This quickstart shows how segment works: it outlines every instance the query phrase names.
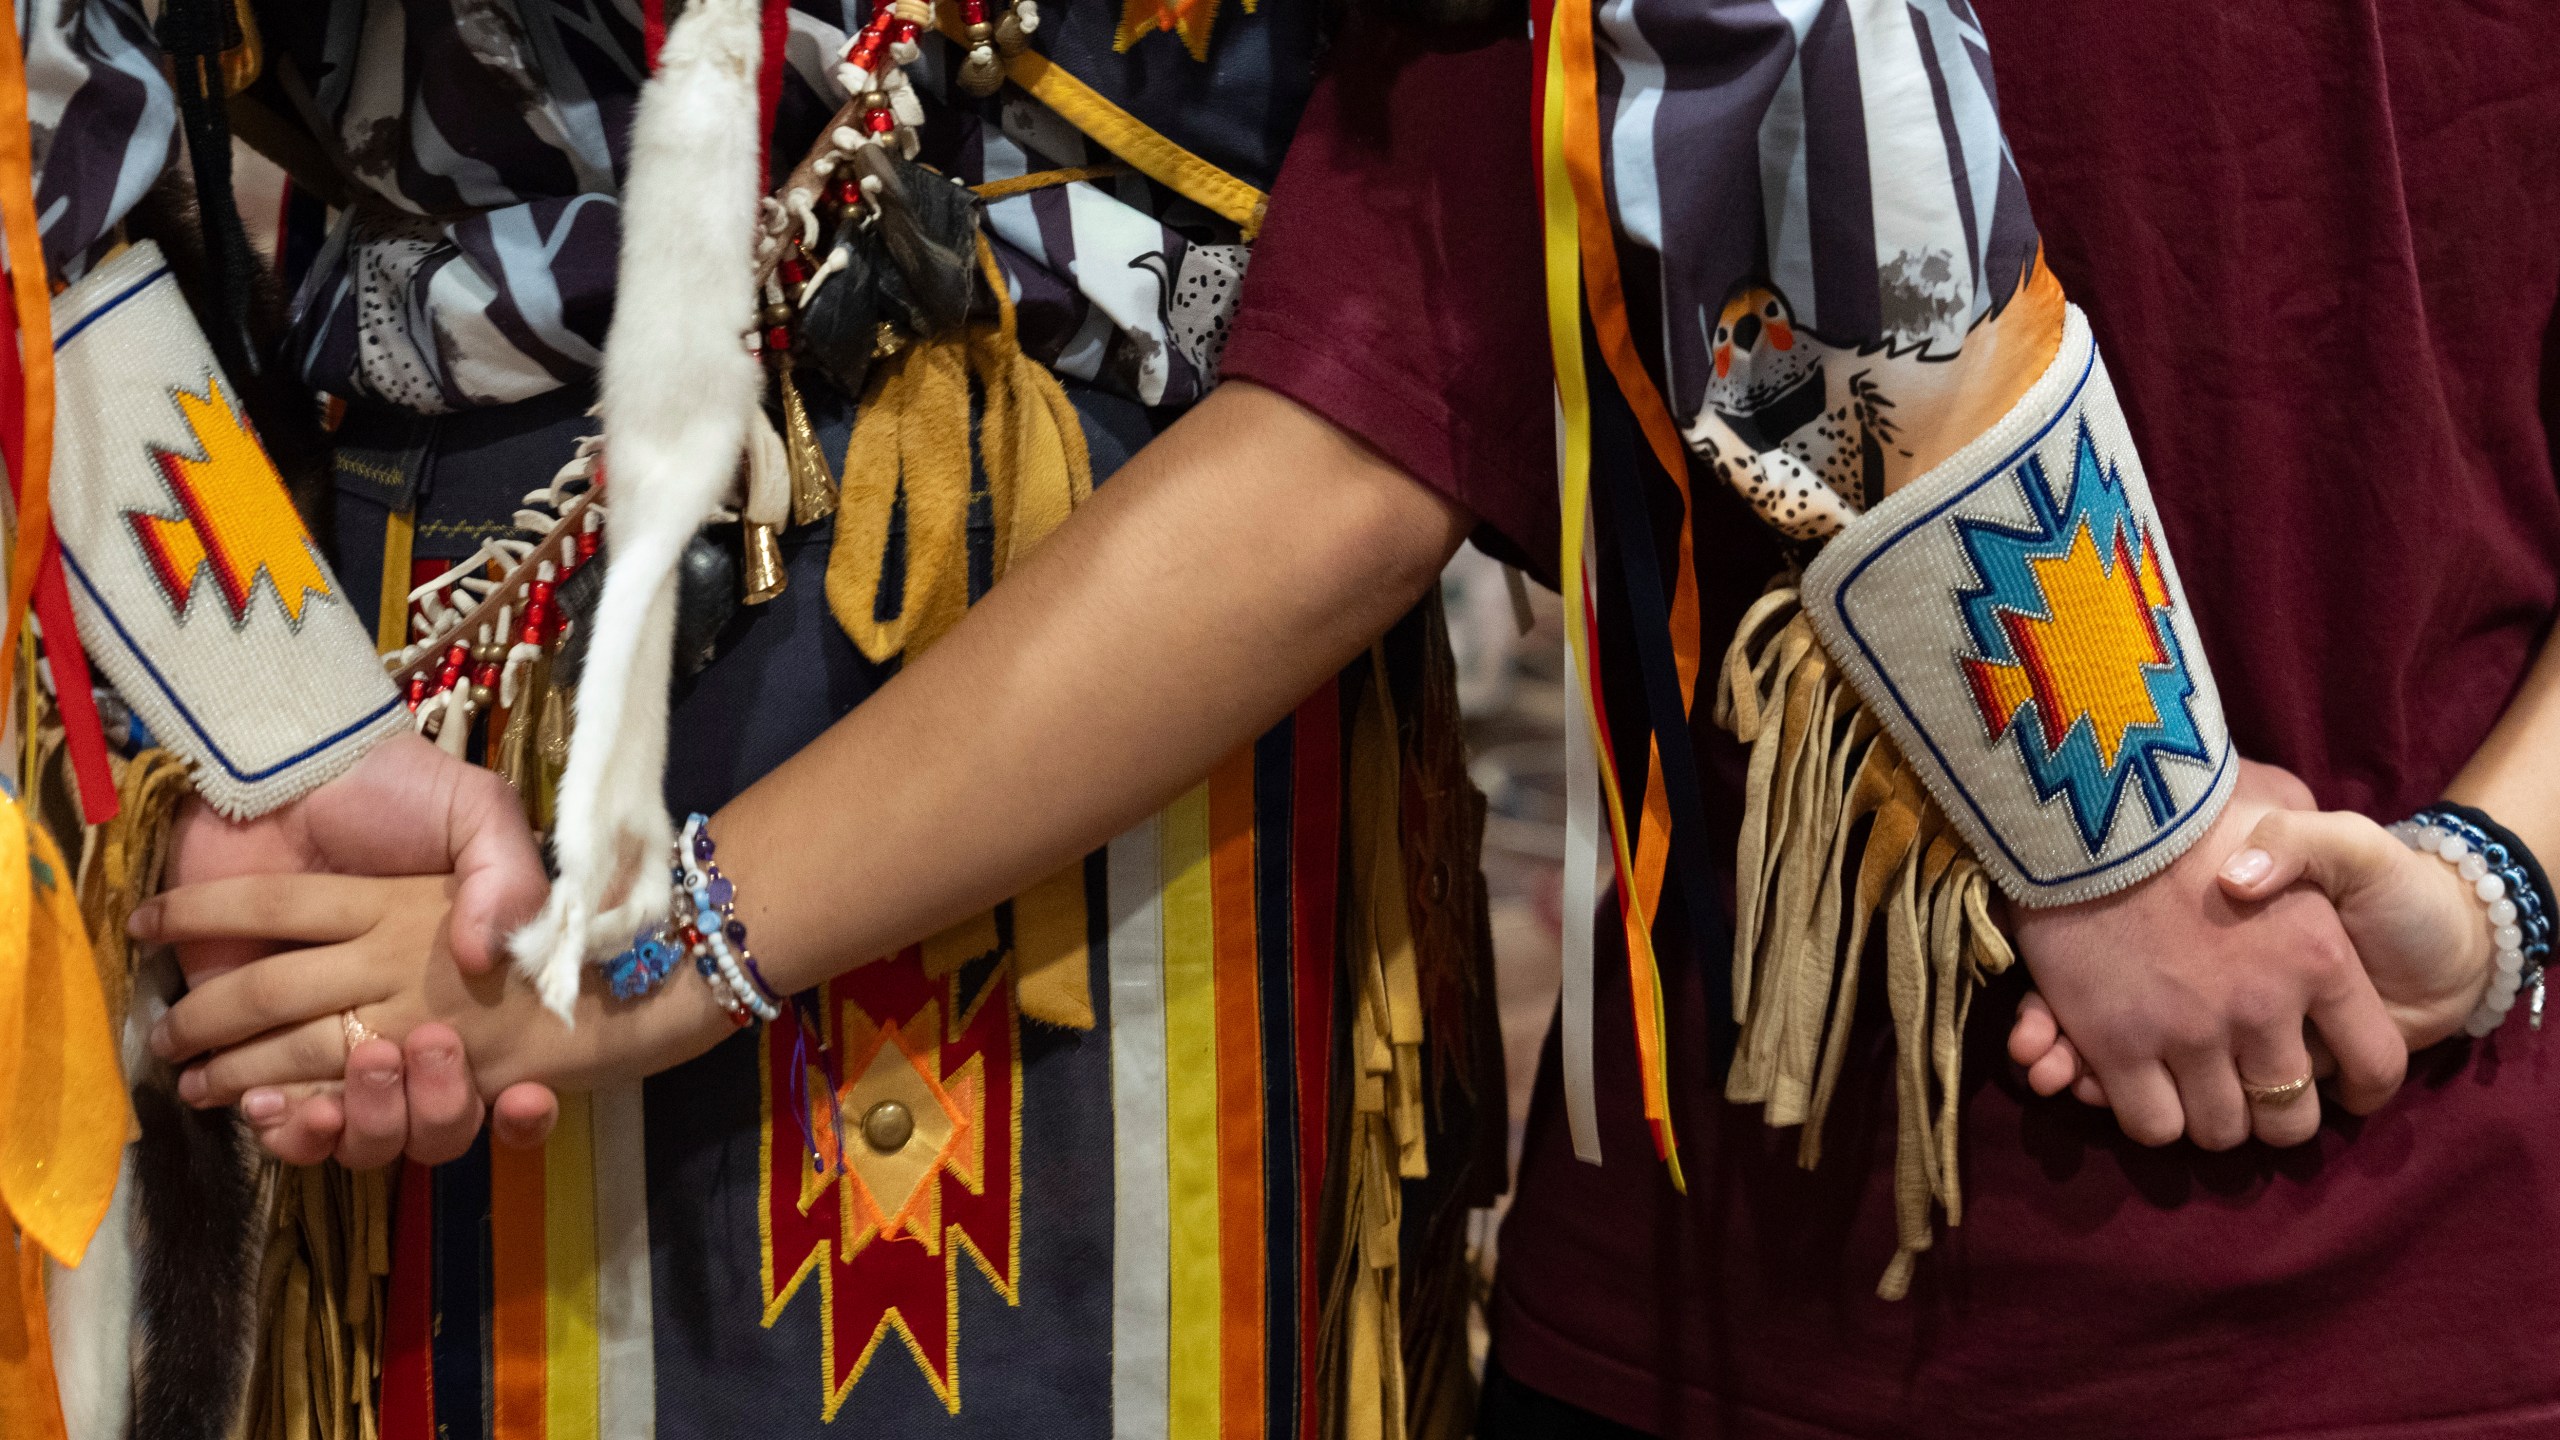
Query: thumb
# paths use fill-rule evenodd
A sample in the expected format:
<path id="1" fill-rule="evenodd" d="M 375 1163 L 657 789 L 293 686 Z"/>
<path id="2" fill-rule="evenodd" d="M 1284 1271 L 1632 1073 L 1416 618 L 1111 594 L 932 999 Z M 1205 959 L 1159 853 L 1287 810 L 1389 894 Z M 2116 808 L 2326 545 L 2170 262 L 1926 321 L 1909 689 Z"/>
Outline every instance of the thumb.
<path id="1" fill-rule="evenodd" d="M 2384 875 L 2403 847 L 2375 822 L 2354 812 L 2277 810 L 2264 815 L 2244 846 L 2225 861 L 2217 877 L 2226 895 L 2237 901 L 2254 902 L 2274 896 L 2301 879 L 2310 881 L 2337 903 Z"/>
<path id="2" fill-rule="evenodd" d="M 539 911 L 547 893 L 547 881 L 538 848 L 513 789 L 492 771 L 480 770 L 454 787 L 448 812 L 447 837 L 456 883 L 452 914 L 452 948 L 457 965 L 468 974 L 487 973 L 503 953 L 505 937 Z"/>
<path id="3" fill-rule="evenodd" d="M 503 1090 L 492 1105 L 491 1134 L 497 1143 L 516 1149 L 531 1149 L 545 1142 L 559 1119 L 559 1104 L 556 1094 L 546 1086 L 535 1082 L 520 1082 Z"/>

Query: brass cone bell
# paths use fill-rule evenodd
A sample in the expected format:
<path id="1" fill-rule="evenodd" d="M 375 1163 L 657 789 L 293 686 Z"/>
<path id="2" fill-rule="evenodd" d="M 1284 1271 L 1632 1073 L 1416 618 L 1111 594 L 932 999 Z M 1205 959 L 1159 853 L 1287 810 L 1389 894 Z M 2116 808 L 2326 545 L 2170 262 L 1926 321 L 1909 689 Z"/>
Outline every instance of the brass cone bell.
<path id="1" fill-rule="evenodd" d="M 781 594 L 787 587 L 787 575 L 779 548 L 777 527 L 749 522 L 742 523 L 744 604 L 761 604 Z"/>
<path id="2" fill-rule="evenodd" d="M 782 373 L 783 429 L 791 492 L 791 522 L 796 525 L 807 525 L 834 513 L 838 502 L 835 483 L 787 363 Z"/>

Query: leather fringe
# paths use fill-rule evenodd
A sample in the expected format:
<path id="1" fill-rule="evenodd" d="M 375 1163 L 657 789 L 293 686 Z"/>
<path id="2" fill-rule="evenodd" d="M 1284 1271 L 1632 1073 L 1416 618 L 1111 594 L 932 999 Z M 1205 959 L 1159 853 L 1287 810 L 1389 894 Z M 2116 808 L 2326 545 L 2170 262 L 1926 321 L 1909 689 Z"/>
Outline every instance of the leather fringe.
<path id="1" fill-rule="evenodd" d="M 192 791 L 183 762 L 169 752 L 153 747 L 117 765 L 119 809 L 112 819 L 83 833 L 76 889 L 115 1033 L 122 1035 L 133 992 L 135 956 L 125 926 L 140 901 L 159 892 L 176 806 Z"/>
<path id="2" fill-rule="evenodd" d="M 1402 789 L 1398 732 L 1383 652 L 1373 646 L 1370 680 L 1359 701 L 1349 739 L 1346 838 L 1351 851 L 1350 884 L 1343 920 L 1345 983 L 1352 1009 L 1348 1034 L 1350 1095 L 1346 1141 L 1340 1154 L 1339 1238 L 1320 1322 L 1318 1362 L 1328 1433 L 1349 1440 L 1402 1440 L 1409 1434 L 1399 1266 L 1405 1180 L 1428 1174 L 1422 1070 L 1423 1016 L 1399 830 Z"/>
<path id="3" fill-rule="evenodd" d="M 270 1166 L 266 1186 L 270 1227 L 258 1297 L 266 1326 L 251 1377 L 251 1411 L 246 1434 L 254 1440 L 377 1440 L 379 1425 L 376 1402 L 383 1334 L 383 1303 L 390 1266 L 389 1171 L 350 1172 L 331 1162 L 315 1167 Z"/>
<path id="4" fill-rule="evenodd" d="M 1781 582 L 1752 607 L 1739 625 L 1718 677 L 1715 720 L 1750 747 L 1739 854 L 1732 998 L 1741 1033 L 1727 1081 L 1727 1100 L 1761 1104 L 1770 1126 L 1801 1125 L 1798 1163 L 1812 1169 L 1821 1161 L 1823 1123 L 1838 1085 L 1871 930 L 1883 929 L 1883 982 L 1895 1032 L 1899 1123 L 1896 1170 L 1897 1252 L 1877 1288 L 1884 1299 L 1906 1295 L 1917 1255 L 1932 1244 L 1931 1208 L 1943 1205 L 1950 1226 L 1962 1221 L 1956 1147 L 1962 1032 L 1980 983 L 2007 970 L 2015 957 L 1989 912 L 1990 882 L 1963 848 L 1915 773 L 1823 652 L 1793 588 Z"/>

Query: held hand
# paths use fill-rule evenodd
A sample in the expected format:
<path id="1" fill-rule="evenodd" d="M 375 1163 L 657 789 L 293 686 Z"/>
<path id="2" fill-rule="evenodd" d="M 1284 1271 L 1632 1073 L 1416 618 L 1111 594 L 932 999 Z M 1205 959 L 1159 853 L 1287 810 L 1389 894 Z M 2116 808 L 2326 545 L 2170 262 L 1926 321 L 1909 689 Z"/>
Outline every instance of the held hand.
<path id="1" fill-rule="evenodd" d="M 454 963 L 448 942 L 455 881 L 446 877 L 247 876 L 169 891 L 136 910 L 132 928 L 140 938 L 171 944 L 243 939 L 297 942 L 314 948 L 289 950 L 206 980 L 172 1008 L 151 1037 L 154 1052 L 175 1063 L 216 1052 L 181 1073 L 179 1097 L 197 1106 L 231 1104 L 253 1089 L 301 1084 L 358 1070 L 347 1104 L 350 1126 L 378 1136 L 390 1132 L 391 1045 L 350 1045 L 349 1013 L 386 1042 L 405 1042 L 421 1082 L 460 1081 L 460 1053 L 467 1049 L 482 1094 L 527 1081 L 583 1086 L 650 1073 L 699 1053 L 731 1030 L 706 988 L 689 970 L 656 996 L 624 1005 L 590 993 L 581 999 L 575 1029 L 561 1024 L 513 971 L 468 976 Z M 445 1052 L 438 1027 L 449 1027 L 460 1047 Z"/>
<path id="2" fill-rule="evenodd" d="M 2263 817 L 2244 848 L 2225 860 L 2218 882 L 2235 901 L 2255 903 L 2306 879 L 2327 894 L 2406 1047 L 2414 1053 L 2458 1033 L 2490 984 L 2494 945 L 2477 896 L 2449 865 L 2410 851 L 2374 822 L 2352 813 L 2276 810 Z M 2012 1057 L 2028 1068 L 2029 1083 L 2039 1094 L 2055 1094 L 2067 1086 L 2085 1103 L 2106 1105 L 2106 1089 L 2088 1071 L 2041 996 L 2030 992 L 2023 1002 L 2010 1044 Z"/>
<path id="3" fill-rule="evenodd" d="M 291 803 L 248 821 L 233 821 L 192 798 L 181 810 L 170 842 L 169 888 L 249 874 L 314 873 L 383 876 L 454 875 L 454 960 L 467 973 L 485 973 L 503 956 L 505 936 L 537 912 L 548 890 L 540 855 L 513 789 L 494 772 L 448 755 L 421 737 L 403 733 L 376 744 L 346 773 Z M 257 957 L 242 941 L 182 944 L 179 959 L 190 978 Z"/>
<path id="4" fill-rule="evenodd" d="M 233 821 L 191 798 L 174 822 L 168 876 L 171 888 L 243 875 L 333 872 L 380 875 L 453 873 L 457 879 L 455 959 L 464 970 L 483 973 L 503 954 L 503 936 L 538 909 L 546 889 L 540 857 L 513 791 L 495 773 L 454 758 L 419 737 L 399 734 L 374 747 L 347 773 L 296 801 L 249 821 Z M 289 1163 L 310 1164 L 332 1155 L 355 1169 L 376 1166 L 403 1152 L 421 1163 L 444 1163 L 467 1150 L 484 1114 L 465 1057 L 438 1044 L 409 1053 L 404 1067 L 369 1064 L 343 1093 L 335 1080 L 245 1095 L 242 1111 L 270 1151 Z M 499 1143 L 535 1144 L 547 1136 L 558 1102 L 546 1088 L 533 1084 L 500 1096 L 494 1112 Z M 272 947 L 256 939 L 197 940 L 177 947 L 181 967 L 196 984 L 266 954 Z M 389 1127 L 412 1131 L 408 1144 L 382 1145 Z"/>
<path id="5" fill-rule="evenodd" d="M 2276 889 L 2244 904 L 2223 891 L 2218 867 L 2269 814 L 2310 805 L 2308 791 L 2283 770 L 2243 762 L 2237 792 L 2213 828 L 2165 871 L 2126 891 L 2081 905 L 2008 912 L 2012 936 L 2048 1007 L 2025 1008 L 2010 1044 L 2013 1056 L 2034 1065 L 2029 1078 L 2043 1094 L 2072 1084 L 2076 1059 L 2097 1081 L 2081 1094 L 2111 1102 L 2127 1134 L 2144 1144 L 2165 1144 L 2186 1133 L 2207 1149 L 2228 1149 L 2253 1135 L 2279 1146 L 2301 1143 L 2317 1133 L 2320 1101 L 2312 1091 L 2271 1103 L 2251 1103 L 2244 1088 L 2282 1086 L 2313 1071 L 2303 1023 L 2307 1014 L 2339 1061 L 2338 1099 L 2353 1113 L 2367 1113 L 2391 1097 L 2405 1074 L 2406 1051 L 2328 899 L 2312 888 Z M 2076 1049 L 2052 1061 L 2056 1019 Z"/>
<path id="6" fill-rule="evenodd" d="M 349 1053 L 344 1080 L 252 1088 L 241 1095 L 239 1108 L 269 1152 L 288 1164 L 309 1165 L 331 1157 L 350 1169 L 374 1169 L 402 1156 L 429 1166 L 457 1159 L 469 1149 L 485 1120 L 496 1143 L 516 1149 L 542 1145 L 558 1120 L 559 1103 L 548 1085 L 527 1082 L 511 1086 L 484 1103 L 458 1035 L 449 1025 L 428 1022 L 411 1031 L 403 1045 L 373 1037 Z"/>
<path id="7" fill-rule="evenodd" d="M 2222 889 L 2236 901 L 2252 904 L 2305 880 L 2327 894 L 2407 1049 L 2420 1050 L 2458 1033 L 2491 984 L 2495 947 L 2481 900 L 2453 868 L 2433 856 L 2417 854 L 2375 822 L 2355 813 L 2275 811 L 2262 818 L 2244 848 L 2229 857 L 2219 872 Z"/>

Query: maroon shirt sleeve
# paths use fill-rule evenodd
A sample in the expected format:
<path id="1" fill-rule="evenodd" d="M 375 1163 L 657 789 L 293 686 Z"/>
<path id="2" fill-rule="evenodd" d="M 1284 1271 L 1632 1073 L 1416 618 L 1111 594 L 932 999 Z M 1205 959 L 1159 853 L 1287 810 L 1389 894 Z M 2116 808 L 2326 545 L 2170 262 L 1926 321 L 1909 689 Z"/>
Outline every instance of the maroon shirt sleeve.
<path id="1" fill-rule="evenodd" d="M 1355 435 L 1419 482 L 1463 505 L 1479 520 L 1478 546 L 1552 583 L 1559 544 L 1550 378 L 1530 128 L 1530 47 L 1516 36 L 1464 50 L 1435 50 L 1383 21 L 1349 20 L 1290 147 L 1255 250 L 1220 372 L 1281 392 Z"/>

